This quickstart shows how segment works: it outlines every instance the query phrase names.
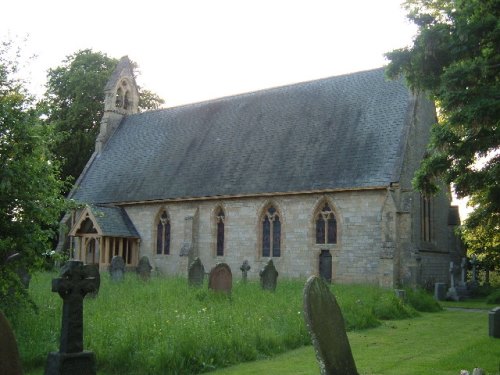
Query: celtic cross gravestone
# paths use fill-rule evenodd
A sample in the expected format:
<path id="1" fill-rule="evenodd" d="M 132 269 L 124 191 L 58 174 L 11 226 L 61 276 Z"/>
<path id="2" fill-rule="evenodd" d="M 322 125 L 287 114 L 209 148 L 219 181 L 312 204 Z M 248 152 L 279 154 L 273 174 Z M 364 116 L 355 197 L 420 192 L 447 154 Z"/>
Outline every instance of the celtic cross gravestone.
<path id="1" fill-rule="evenodd" d="M 61 277 L 52 280 L 52 291 L 59 293 L 63 301 L 62 325 L 61 329 L 60 346 L 59 352 L 52 352 L 48 355 L 45 373 L 47 375 L 70 375 L 84 374 L 89 375 L 96 374 L 96 365 L 94 353 L 87 351 L 83 351 L 83 301 L 86 294 L 94 292 L 99 288 L 100 280 L 100 275 L 92 265 L 85 265 L 80 261 L 70 260 L 65 264 L 61 270 Z"/>

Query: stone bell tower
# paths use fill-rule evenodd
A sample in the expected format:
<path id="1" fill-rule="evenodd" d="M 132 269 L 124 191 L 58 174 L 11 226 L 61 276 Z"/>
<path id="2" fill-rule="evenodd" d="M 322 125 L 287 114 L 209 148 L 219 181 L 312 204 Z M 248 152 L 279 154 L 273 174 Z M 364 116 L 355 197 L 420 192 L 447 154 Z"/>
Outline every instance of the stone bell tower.
<path id="1" fill-rule="evenodd" d="M 105 87 L 105 94 L 104 113 L 100 127 L 100 132 L 96 140 L 96 152 L 100 153 L 105 144 L 116 129 L 124 117 L 138 112 L 139 94 L 133 73 L 133 67 L 131 62 L 127 56 L 123 56 L 120 60 Z"/>

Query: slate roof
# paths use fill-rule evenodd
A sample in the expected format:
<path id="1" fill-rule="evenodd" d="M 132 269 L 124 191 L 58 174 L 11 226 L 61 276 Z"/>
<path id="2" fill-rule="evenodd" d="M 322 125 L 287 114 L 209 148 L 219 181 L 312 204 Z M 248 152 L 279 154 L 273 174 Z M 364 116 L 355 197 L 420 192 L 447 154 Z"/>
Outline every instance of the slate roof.
<path id="1" fill-rule="evenodd" d="M 391 182 L 398 181 L 408 122 L 412 117 L 414 98 L 401 81 L 387 81 L 382 68 L 373 70 L 297 84 L 172 108 L 131 115 L 125 118 L 111 138 L 80 179 L 80 186 L 73 191 L 72 198 L 80 201 L 96 203 L 113 203 L 157 200 L 295 192 L 329 189 L 359 189 L 388 186 Z"/>
<path id="2" fill-rule="evenodd" d="M 117 207 L 95 206 L 91 206 L 90 208 L 104 236 L 119 237 L 123 237 L 140 238 L 139 234 L 123 208 Z"/>

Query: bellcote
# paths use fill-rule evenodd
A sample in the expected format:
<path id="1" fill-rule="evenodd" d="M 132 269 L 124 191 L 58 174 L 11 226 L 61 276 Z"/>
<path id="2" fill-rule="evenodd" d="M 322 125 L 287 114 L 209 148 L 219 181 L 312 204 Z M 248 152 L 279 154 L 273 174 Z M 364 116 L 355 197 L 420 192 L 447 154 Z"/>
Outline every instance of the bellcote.
<path id="1" fill-rule="evenodd" d="M 138 112 L 139 94 L 133 73 L 133 66 L 127 55 L 121 58 L 109 80 L 105 88 L 105 112 L 110 111 L 119 113 L 125 115 L 136 113 Z"/>
<path id="2" fill-rule="evenodd" d="M 106 143 L 118 126 L 124 117 L 131 114 L 138 113 L 139 97 L 139 93 L 133 73 L 133 66 L 127 55 L 121 58 L 104 89 L 105 98 L 104 105 L 104 114 L 101 121 L 100 130 L 96 140 L 96 152 L 100 153 Z"/>

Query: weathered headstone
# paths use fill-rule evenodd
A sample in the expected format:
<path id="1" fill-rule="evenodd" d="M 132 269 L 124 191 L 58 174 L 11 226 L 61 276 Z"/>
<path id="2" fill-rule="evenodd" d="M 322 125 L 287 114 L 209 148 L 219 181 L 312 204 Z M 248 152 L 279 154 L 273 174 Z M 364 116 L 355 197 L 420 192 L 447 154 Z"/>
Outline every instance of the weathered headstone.
<path id="1" fill-rule="evenodd" d="M 405 301 L 406 299 L 406 290 L 402 289 L 395 289 L 394 291 L 397 298 L 401 300 L 401 301 Z"/>
<path id="2" fill-rule="evenodd" d="M 251 267 L 246 259 L 245 259 L 240 267 L 241 272 L 242 270 L 242 279 L 243 283 L 246 283 L 247 281 L 247 274 Z"/>
<path id="3" fill-rule="evenodd" d="M 196 257 L 193 262 L 189 265 L 188 272 L 188 281 L 189 285 L 197 287 L 201 287 L 203 285 L 205 273 L 204 267 L 199 257 Z"/>
<path id="4" fill-rule="evenodd" d="M 152 266 L 151 265 L 148 256 L 144 256 L 140 258 L 139 263 L 137 267 L 137 273 L 142 280 L 146 281 L 150 279 L 151 275 Z"/>
<path id="5" fill-rule="evenodd" d="M 435 283 L 434 294 L 434 299 L 438 301 L 442 301 L 446 299 L 446 284 L 444 283 Z"/>
<path id="6" fill-rule="evenodd" d="M 19 375 L 23 374 L 16 340 L 10 324 L 4 315 L 2 311 L 0 311 L 0 374 L 5 375 Z"/>
<path id="7" fill-rule="evenodd" d="M 218 263 L 210 272 L 209 277 L 209 281 L 208 288 L 215 291 L 224 292 L 230 295 L 232 288 L 232 273 L 230 267 L 225 263 Z"/>
<path id="8" fill-rule="evenodd" d="M 110 274 L 111 278 L 112 281 L 119 282 L 123 280 L 124 278 L 125 268 L 125 264 L 124 259 L 120 256 L 113 256 L 109 269 Z"/>
<path id="9" fill-rule="evenodd" d="M 277 283 L 278 272 L 275 267 L 273 262 L 271 258 L 264 268 L 260 271 L 259 276 L 260 274 L 260 280 L 262 289 L 271 291 L 275 291 Z"/>
<path id="10" fill-rule="evenodd" d="M 83 351 L 83 300 L 86 294 L 94 291 L 99 288 L 99 284 L 100 278 L 99 273 L 95 274 L 95 268 L 89 265 L 85 265 L 80 261 L 71 260 L 66 262 L 61 271 L 61 277 L 52 280 L 52 291 L 59 293 L 63 301 L 62 325 L 61 329 L 60 346 L 59 352 L 51 352 L 48 356 L 45 371 L 45 375 L 91 375 L 96 374 L 96 362 L 94 353 L 89 351 Z"/>
<path id="11" fill-rule="evenodd" d="M 326 283 L 320 278 L 315 276 L 311 276 L 306 283 L 304 290 L 304 316 L 305 322 L 311 336 L 320 370 L 320 375 L 358 375 L 356 367 L 346 332 L 344 320 L 339 306 L 334 296 L 330 291 Z"/>
<path id="12" fill-rule="evenodd" d="M 489 313 L 489 336 L 492 337 L 496 338 L 500 338 L 500 307 L 494 307 Z"/>
<path id="13" fill-rule="evenodd" d="M 99 266 L 98 264 L 89 264 L 85 266 L 87 270 L 87 274 L 89 278 L 93 278 L 97 284 L 93 291 L 88 292 L 85 297 L 92 298 L 96 298 L 98 294 L 100 285 L 100 281 Z"/>

